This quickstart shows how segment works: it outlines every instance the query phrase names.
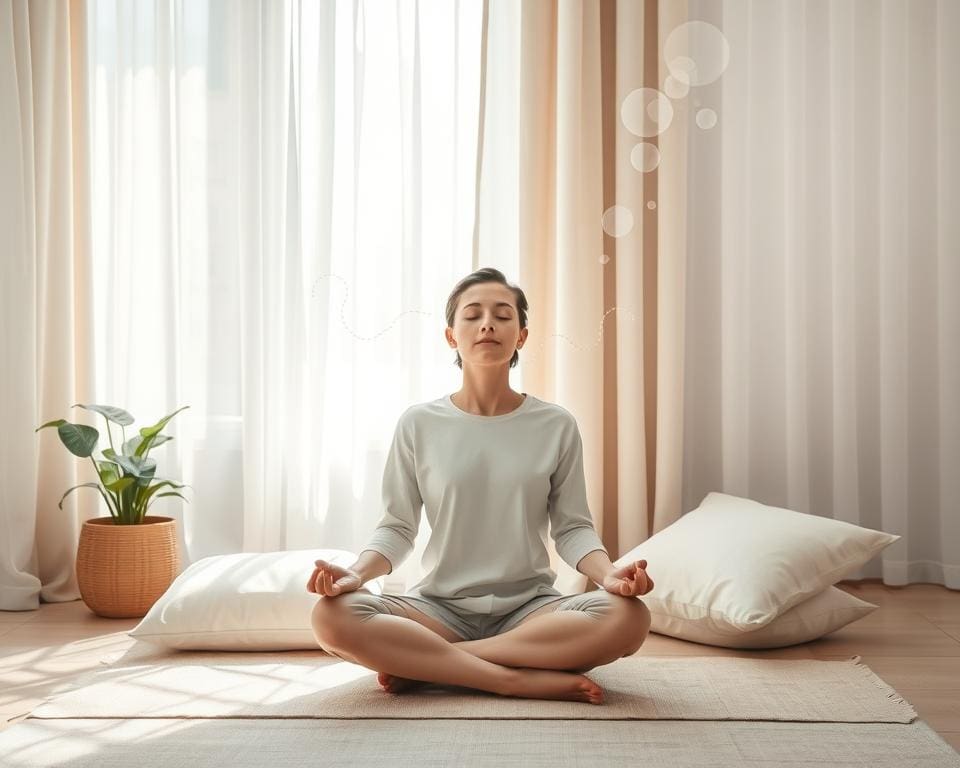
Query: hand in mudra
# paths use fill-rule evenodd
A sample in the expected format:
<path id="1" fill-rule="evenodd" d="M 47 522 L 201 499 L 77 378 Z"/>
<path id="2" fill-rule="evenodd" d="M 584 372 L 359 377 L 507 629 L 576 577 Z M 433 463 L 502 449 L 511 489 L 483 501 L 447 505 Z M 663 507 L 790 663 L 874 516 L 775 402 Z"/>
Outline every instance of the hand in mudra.
<path id="1" fill-rule="evenodd" d="M 316 560 L 314 570 L 307 584 L 307 590 L 325 597 L 333 597 L 359 589 L 362 583 L 360 575 L 354 571 L 324 560 Z"/>
<path id="2" fill-rule="evenodd" d="M 623 596 L 639 596 L 649 593 L 654 587 L 654 582 L 646 572 L 647 560 L 639 560 L 620 567 L 616 569 L 604 578 L 602 586 L 606 591 Z"/>

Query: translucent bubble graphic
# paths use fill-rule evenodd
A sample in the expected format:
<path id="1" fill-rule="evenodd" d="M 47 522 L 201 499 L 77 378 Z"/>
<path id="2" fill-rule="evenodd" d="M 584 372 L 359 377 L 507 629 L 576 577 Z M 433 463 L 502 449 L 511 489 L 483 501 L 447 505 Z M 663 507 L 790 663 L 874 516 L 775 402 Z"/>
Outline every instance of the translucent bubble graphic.
<path id="1" fill-rule="evenodd" d="M 625 127 L 636 136 L 648 137 L 657 135 L 668 128 L 673 118 L 673 107 L 670 101 L 663 93 L 656 89 L 643 87 L 632 91 L 624 100 L 621 106 L 621 119 Z"/>
<path id="2" fill-rule="evenodd" d="M 657 146 L 648 142 L 642 142 L 635 145 L 631 151 L 630 159 L 631 163 L 635 169 L 641 172 L 648 172 L 653 170 L 659 166 L 661 155 Z"/>
<path id="3" fill-rule="evenodd" d="M 675 56 L 672 61 L 671 72 L 676 72 L 678 76 L 683 75 L 689 85 L 690 75 L 696 68 L 696 64 L 694 60 L 686 56 Z"/>
<path id="4" fill-rule="evenodd" d="M 712 83 L 720 77 L 729 64 L 730 48 L 729 43 L 721 31 L 716 26 L 704 21 L 696 20 L 679 25 L 668 36 L 664 45 L 664 57 L 671 74 L 676 78 L 680 72 L 687 74 L 689 85 L 700 86 Z"/>
<path id="5" fill-rule="evenodd" d="M 697 124 L 701 129 L 708 130 L 715 126 L 717 122 L 717 113 L 712 109 L 706 108 L 698 110 L 695 119 Z"/>
<path id="6" fill-rule="evenodd" d="M 647 208 L 651 210 L 652 210 L 656 209 L 657 205 L 658 204 L 654 201 L 652 200 L 647 202 Z"/>
<path id="7" fill-rule="evenodd" d="M 609 208 L 603 213 L 602 222 L 603 230 L 608 234 L 614 237 L 623 237 L 632 230 L 634 223 L 633 213 L 626 207 L 618 205 L 614 205 Z"/>
<path id="8" fill-rule="evenodd" d="M 610 258 L 607 254 L 601 254 L 598 260 L 601 264 L 605 264 L 609 262 Z"/>
<path id="9" fill-rule="evenodd" d="M 658 98 L 650 101 L 646 107 L 647 114 L 652 122 L 657 125 L 669 124 L 672 118 L 673 109 L 671 103 L 666 99 Z"/>
<path id="10" fill-rule="evenodd" d="M 669 98 L 676 100 L 686 97 L 689 92 L 689 77 L 687 73 L 678 71 L 676 75 L 668 75 L 664 84 L 664 91 Z"/>

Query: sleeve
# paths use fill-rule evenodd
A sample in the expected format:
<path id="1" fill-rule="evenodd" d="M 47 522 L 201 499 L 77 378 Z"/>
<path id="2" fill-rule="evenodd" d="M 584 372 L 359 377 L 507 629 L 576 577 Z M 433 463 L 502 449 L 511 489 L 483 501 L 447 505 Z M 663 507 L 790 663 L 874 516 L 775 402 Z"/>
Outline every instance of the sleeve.
<path id="1" fill-rule="evenodd" d="M 420 523 L 422 500 L 415 472 L 414 452 L 409 420 L 402 416 L 398 421 L 383 473 L 382 488 L 382 503 L 384 511 L 365 549 L 373 550 L 387 558 L 391 565 L 391 574 L 413 550 Z"/>
<path id="2" fill-rule="evenodd" d="M 606 550 L 595 530 L 587 502 L 583 466 L 582 441 L 578 426 L 574 420 L 571 428 L 565 431 L 557 468 L 551 476 L 551 488 L 548 499 L 548 513 L 550 524 L 550 534 L 555 543 L 557 552 L 564 561 L 574 568 L 585 555 L 594 550 Z"/>

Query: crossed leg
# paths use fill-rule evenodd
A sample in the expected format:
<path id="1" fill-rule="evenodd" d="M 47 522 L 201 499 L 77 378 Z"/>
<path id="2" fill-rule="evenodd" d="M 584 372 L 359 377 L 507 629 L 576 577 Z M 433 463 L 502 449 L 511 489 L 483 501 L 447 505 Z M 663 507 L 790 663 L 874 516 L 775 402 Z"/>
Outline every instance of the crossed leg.
<path id="1" fill-rule="evenodd" d="M 596 600 L 606 600 L 603 611 L 557 610 L 560 601 L 555 601 L 530 613 L 511 629 L 501 634 L 479 640 L 457 642 L 457 646 L 483 659 L 506 666 L 564 670 L 581 673 L 636 652 L 646 639 L 651 622 L 649 609 L 639 598 L 622 596 L 603 591 L 588 593 Z"/>
<path id="2" fill-rule="evenodd" d="M 478 640 L 464 640 L 447 626 L 404 602 L 403 607 L 408 618 L 430 630 L 458 648 L 486 661 L 507 667 L 566 671 L 579 674 L 638 651 L 647 636 L 650 624 L 650 613 L 640 599 L 597 591 L 582 599 L 589 603 L 589 610 L 557 610 L 563 601 L 555 601 L 530 613 L 511 629 L 498 635 Z M 384 690 L 397 693 L 419 682 L 380 671 L 377 679 Z"/>
<path id="3" fill-rule="evenodd" d="M 383 613 L 381 601 L 372 601 L 370 595 L 353 592 L 334 599 L 323 597 L 317 601 L 312 616 L 315 637 L 322 648 L 339 657 L 393 677 L 471 688 L 509 696 L 570 700 L 602 704 L 603 691 L 594 682 L 579 674 L 541 668 L 514 668 L 488 661 L 459 648 L 457 644 L 416 621 L 417 614 L 401 611 L 391 604 L 389 612 Z"/>

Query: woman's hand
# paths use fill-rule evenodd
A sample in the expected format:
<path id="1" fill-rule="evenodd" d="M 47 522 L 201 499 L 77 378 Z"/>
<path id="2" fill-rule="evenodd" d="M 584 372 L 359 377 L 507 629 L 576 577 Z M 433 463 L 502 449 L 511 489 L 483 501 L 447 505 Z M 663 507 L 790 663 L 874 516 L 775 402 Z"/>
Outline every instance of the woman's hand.
<path id="1" fill-rule="evenodd" d="M 623 596 L 639 596 L 649 593 L 654 587 L 654 582 L 646 572 L 647 560 L 640 560 L 620 567 L 605 576 L 602 586 L 606 591 Z"/>
<path id="2" fill-rule="evenodd" d="M 307 591 L 327 597 L 335 597 L 359 589 L 362 584 L 362 579 L 357 572 L 329 562 L 324 560 L 315 560 L 316 566 L 307 584 Z"/>

